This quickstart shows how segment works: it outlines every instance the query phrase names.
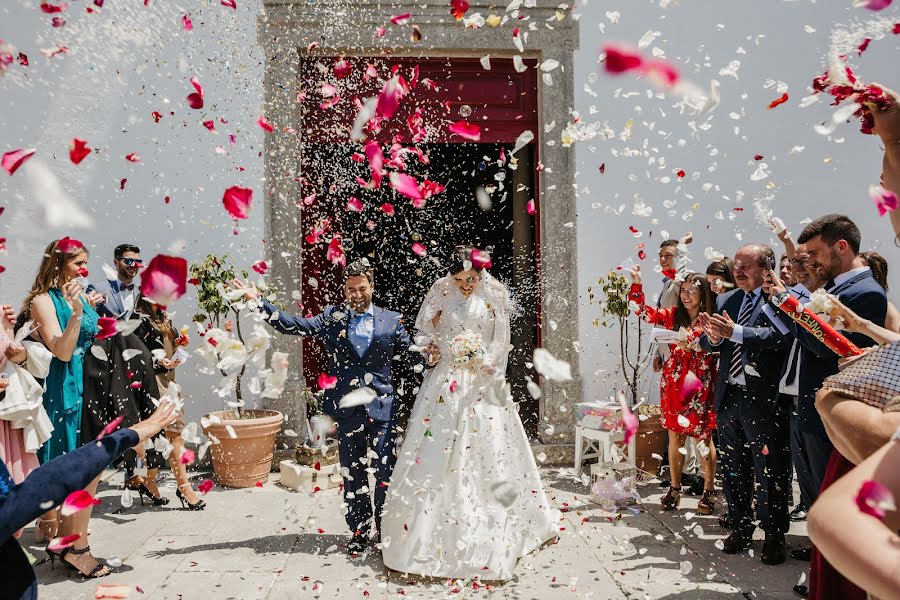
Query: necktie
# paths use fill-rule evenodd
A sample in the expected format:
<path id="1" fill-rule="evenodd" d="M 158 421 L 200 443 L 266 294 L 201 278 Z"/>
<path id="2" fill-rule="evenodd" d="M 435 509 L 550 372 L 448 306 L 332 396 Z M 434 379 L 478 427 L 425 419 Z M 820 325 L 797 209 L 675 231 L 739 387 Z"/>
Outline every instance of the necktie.
<path id="1" fill-rule="evenodd" d="M 737 379 L 743 371 L 743 366 L 742 362 L 744 348 L 742 344 L 735 344 L 732 352 L 729 373 L 733 379 Z M 751 293 L 745 295 L 744 303 L 738 318 L 737 324 L 743 326 L 747 325 L 755 304 L 755 295 Z"/>
<path id="2" fill-rule="evenodd" d="M 797 365 L 799 356 L 800 348 L 797 340 L 794 340 L 789 357 L 789 362 L 784 382 L 786 386 L 790 386 L 795 382 L 797 373 Z"/>

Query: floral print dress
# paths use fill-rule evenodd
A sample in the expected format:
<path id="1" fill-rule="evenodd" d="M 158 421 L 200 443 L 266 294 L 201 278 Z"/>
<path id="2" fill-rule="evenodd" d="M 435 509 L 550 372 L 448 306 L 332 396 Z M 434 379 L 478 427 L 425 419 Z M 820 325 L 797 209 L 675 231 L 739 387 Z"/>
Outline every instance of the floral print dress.
<path id="1" fill-rule="evenodd" d="M 661 419 L 663 427 L 674 432 L 706 441 L 716 426 L 716 417 L 714 407 L 714 389 L 718 356 L 704 351 L 698 345 L 703 330 L 697 325 L 689 330 L 681 328 L 678 343 L 672 345 L 671 353 L 663 365 L 660 383 L 661 391 Z M 670 330 L 674 329 L 675 308 L 658 309 L 645 304 L 645 297 L 640 284 L 633 284 L 628 298 L 639 306 L 638 314 L 647 322 Z M 684 380 L 692 373 L 686 385 Z"/>

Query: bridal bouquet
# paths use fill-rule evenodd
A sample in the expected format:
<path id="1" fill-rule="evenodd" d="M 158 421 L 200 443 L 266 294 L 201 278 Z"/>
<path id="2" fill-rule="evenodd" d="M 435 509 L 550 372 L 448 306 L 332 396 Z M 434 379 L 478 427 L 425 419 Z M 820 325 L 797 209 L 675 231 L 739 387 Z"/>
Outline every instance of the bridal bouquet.
<path id="1" fill-rule="evenodd" d="M 484 342 L 481 334 L 467 330 L 453 338 L 449 345 L 449 349 L 452 359 L 454 367 L 465 370 L 475 371 L 479 370 L 483 363 L 485 355 Z"/>
<path id="2" fill-rule="evenodd" d="M 675 338 L 675 346 L 685 351 L 700 352 L 701 348 L 699 342 L 699 338 L 690 330 L 682 326 L 677 332 Z"/>

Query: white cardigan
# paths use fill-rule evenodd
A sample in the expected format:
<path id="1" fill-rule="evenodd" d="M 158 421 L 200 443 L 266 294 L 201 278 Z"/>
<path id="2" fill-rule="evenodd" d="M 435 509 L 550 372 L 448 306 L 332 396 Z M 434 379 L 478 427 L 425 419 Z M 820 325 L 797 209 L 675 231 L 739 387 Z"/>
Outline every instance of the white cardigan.
<path id="1" fill-rule="evenodd" d="M 54 428 L 43 406 L 43 386 L 37 382 L 36 378 L 45 379 L 49 373 L 52 354 L 43 344 L 29 340 L 19 341 L 24 347 L 28 356 L 24 367 L 15 364 L 11 361 L 3 360 L 4 365 L 0 371 L 6 375 L 9 384 L 5 391 L 5 396 L 0 402 L 0 418 L 10 422 L 13 429 L 22 429 L 26 452 L 34 453 L 49 439 Z"/>

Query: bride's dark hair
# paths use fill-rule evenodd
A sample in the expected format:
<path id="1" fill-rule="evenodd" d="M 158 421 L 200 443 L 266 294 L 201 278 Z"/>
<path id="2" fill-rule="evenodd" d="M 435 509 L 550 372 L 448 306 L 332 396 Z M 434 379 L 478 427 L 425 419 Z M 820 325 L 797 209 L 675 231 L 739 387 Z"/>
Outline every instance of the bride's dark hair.
<path id="1" fill-rule="evenodd" d="M 452 274 L 459 273 L 471 268 L 480 274 L 484 268 L 484 264 L 481 262 L 476 263 L 472 258 L 473 251 L 479 250 L 472 246 L 461 245 L 456 247 L 451 257 L 450 272 Z M 486 254 L 486 251 L 481 251 Z"/>

